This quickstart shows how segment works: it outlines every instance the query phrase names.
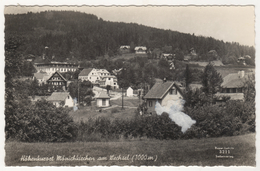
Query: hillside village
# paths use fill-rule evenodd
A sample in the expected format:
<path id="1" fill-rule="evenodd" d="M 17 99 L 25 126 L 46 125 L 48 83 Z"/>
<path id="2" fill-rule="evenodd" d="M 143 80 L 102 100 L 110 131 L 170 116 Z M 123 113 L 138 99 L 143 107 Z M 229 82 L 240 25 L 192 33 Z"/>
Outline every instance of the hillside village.
<path id="1" fill-rule="evenodd" d="M 102 142 L 141 139 L 146 138 L 150 140 L 165 140 L 213 138 L 225 136 L 234 136 L 255 133 L 255 48 L 234 43 L 220 41 L 212 38 L 147 27 L 142 25 L 110 22 L 101 20 L 95 16 L 74 12 L 50 12 L 30 13 L 22 15 L 6 15 L 5 64 L 5 83 L 6 89 L 5 100 L 6 139 L 28 142 L 97 142 Z M 185 128 L 175 120 L 176 118 L 190 127 Z M 17 30 L 17 22 L 24 26 Z M 185 118 L 189 118 L 189 124 L 185 123 Z M 44 25 L 38 21 L 45 21 Z M 164 109 L 159 113 L 157 109 Z M 180 102 L 177 106 L 175 102 Z"/>

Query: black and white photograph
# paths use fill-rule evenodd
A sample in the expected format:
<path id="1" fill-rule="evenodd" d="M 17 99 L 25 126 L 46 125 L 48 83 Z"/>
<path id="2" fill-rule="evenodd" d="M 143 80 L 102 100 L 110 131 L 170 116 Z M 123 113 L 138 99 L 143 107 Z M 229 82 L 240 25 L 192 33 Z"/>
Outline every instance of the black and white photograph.
<path id="1" fill-rule="evenodd" d="M 141 5 L 91 5 L 85 4 L 69 5 L 4 4 L 2 13 L 4 34 L 2 66 L 3 84 L 3 121 L 4 167 L 60 166 L 64 167 L 93 166 L 136 166 L 155 167 L 167 166 L 172 167 L 187 166 L 211 167 L 218 166 L 229 167 L 234 166 L 254 169 L 257 165 L 256 122 L 256 76 L 257 71 L 256 40 L 256 5 L 250 3 L 242 5 L 191 5 L 152 5 L 148 3 Z"/>

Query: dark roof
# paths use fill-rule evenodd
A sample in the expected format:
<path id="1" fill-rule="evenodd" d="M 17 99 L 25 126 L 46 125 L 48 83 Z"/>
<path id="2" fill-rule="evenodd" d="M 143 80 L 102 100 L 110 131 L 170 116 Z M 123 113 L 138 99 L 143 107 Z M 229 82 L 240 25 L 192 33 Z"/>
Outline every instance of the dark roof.
<path id="1" fill-rule="evenodd" d="M 57 73 L 63 80 L 67 82 L 67 79 L 62 76 L 57 70 L 53 75 L 52 73 L 52 76 L 47 80 L 50 81 L 58 81 L 56 80 L 51 80 L 52 77 Z"/>
<path id="2" fill-rule="evenodd" d="M 87 75 L 91 72 L 93 68 L 86 68 L 88 69 L 83 69 L 79 74 L 78 76 L 89 76 Z"/>
<path id="3" fill-rule="evenodd" d="M 100 94 L 95 98 L 98 99 L 110 99 L 110 98 L 107 93 L 106 91 L 101 91 Z"/>
<path id="4" fill-rule="evenodd" d="M 69 92 L 53 92 L 50 97 L 47 98 L 47 101 L 63 101 L 69 96 Z"/>
<path id="5" fill-rule="evenodd" d="M 216 93 L 215 95 L 217 98 L 221 98 L 223 96 L 229 96 L 230 98 L 230 100 L 244 100 L 244 94 L 242 93 Z M 220 100 L 222 99 L 218 99 Z"/>
<path id="6" fill-rule="evenodd" d="M 156 84 L 150 89 L 150 91 L 143 97 L 146 99 L 162 99 L 164 96 L 169 90 L 172 86 L 175 86 L 180 93 L 182 94 L 182 93 L 180 89 L 175 83 L 176 82 L 168 81 L 166 82 L 159 83 L 161 82 L 154 83 Z"/>

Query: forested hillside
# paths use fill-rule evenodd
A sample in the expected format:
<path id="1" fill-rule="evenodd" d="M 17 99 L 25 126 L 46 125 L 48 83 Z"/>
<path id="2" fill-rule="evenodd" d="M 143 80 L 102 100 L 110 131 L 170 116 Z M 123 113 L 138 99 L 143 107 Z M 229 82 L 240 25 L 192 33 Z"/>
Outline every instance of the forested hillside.
<path id="1" fill-rule="evenodd" d="M 243 46 L 233 42 L 234 43 L 225 42 L 209 37 L 196 36 L 168 30 L 158 29 L 132 23 L 112 22 L 104 21 L 100 18 L 94 15 L 70 11 L 44 11 L 46 12 L 11 15 L 5 15 L 5 31 L 6 41 L 10 36 L 20 37 L 23 43 L 23 47 L 21 50 L 21 54 L 26 55 L 31 54 L 37 56 L 41 56 L 44 54 L 52 60 L 63 61 L 70 59 L 82 60 L 96 59 L 97 56 L 102 56 L 106 54 L 110 56 L 115 56 L 118 52 L 118 48 L 122 45 L 130 45 L 132 50 L 136 46 L 145 46 L 152 50 L 155 48 L 162 48 L 166 46 L 173 46 L 169 51 L 176 54 L 187 55 L 192 47 L 201 58 L 201 60 L 205 60 L 209 51 L 211 50 L 215 50 L 220 59 L 226 63 L 232 63 L 232 61 L 236 61 L 238 57 L 249 55 L 252 61 L 249 63 L 254 64 L 255 55 L 255 51 L 254 47 Z"/>

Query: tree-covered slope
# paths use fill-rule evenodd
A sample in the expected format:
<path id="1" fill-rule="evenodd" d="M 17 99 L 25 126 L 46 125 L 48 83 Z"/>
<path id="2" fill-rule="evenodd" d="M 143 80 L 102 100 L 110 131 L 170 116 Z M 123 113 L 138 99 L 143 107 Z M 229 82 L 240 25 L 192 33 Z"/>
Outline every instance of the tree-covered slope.
<path id="1" fill-rule="evenodd" d="M 157 48 L 161 48 L 167 46 L 172 46 L 171 53 L 180 53 L 184 55 L 188 54 L 190 49 L 194 48 L 202 60 L 206 58 L 209 51 L 211 50 L 215 50 L 220 58 L 227 63 L 237 60 L 238 57 L 248 55 L 254 60 L 255 56 L 255 51 L 254 47 L 243 46 L 236 43 L 225 42 L 209 37 L 196 36 L 194 35 L 181 33 L 174 31 L 153 28 L 133 23 L 128 23 L 103 21 L 102 19 L 94 15 L 84 13 L 69 11 L 44 11 L 46 12 L 11 15 L 5 15 L 5 33 L 6 39 L 11 36 L 22 37 L 23 43 L 23 48 L 21 53 L 25 55 L 30 54 L 37 56 L 41 56 L 42 54 L 46 54 L 48 58 L 52 58 L 55 60 L 63 61 L 67 58 L 71 59 L 72 58 L 79 60 L 94 59 L 98 56 L 101 56 L 107 54 L 110 56 L 117 54 L 120 45 L 131 45 L 132 50 L 136 46 L 146 46 L 150 49 Z"/>

